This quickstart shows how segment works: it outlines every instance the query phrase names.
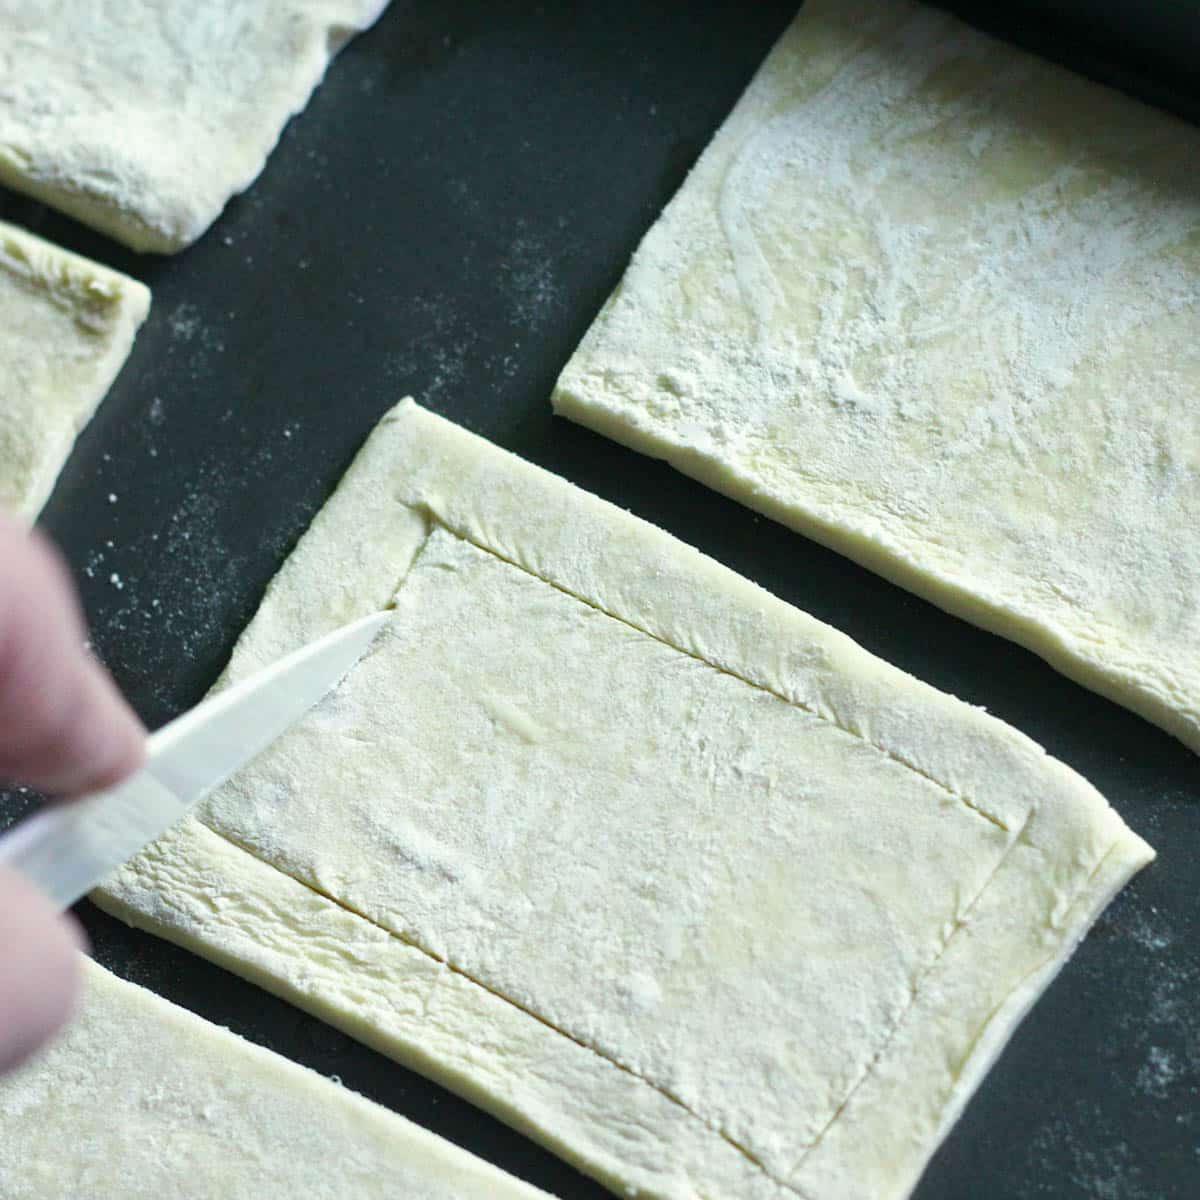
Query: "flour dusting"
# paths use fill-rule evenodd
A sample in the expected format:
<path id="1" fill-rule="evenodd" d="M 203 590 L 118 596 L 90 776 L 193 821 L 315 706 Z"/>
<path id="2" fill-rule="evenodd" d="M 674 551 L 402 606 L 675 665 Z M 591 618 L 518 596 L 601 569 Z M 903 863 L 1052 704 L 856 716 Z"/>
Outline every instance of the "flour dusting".
<path id="1" fill-rule="evenodd" d="M 135 540 L 116 546 L 112 537 L 105 537 L 86 554 L 82 567 L 84 577 L 105 581 L 112 591 L 94 624 L 95 643 L 144 716 L 152 720 L 175 714 L 180 707 L 179 682 L 192 676 L 197 663 L 209 668 L 202 681 L 210 681 L 213 667 L 258 596 L 247 597 L 245 581 L 252 570 L 237 533 L 238 494 L 273 470 L 277 453 L 290 460 L 298 451 L 300 423 L 292 419 L 278 429 L 275 438 L 265 439 L 234 464 L 216 450 L 200 460 L 174 506 Z M 140 429 L 146 456 L 157 457 L 159 433 L 169 426 L 169 414 L 160 396 L 153 398 Z M 258 552 L 280 554 L 296 531 L 277 522 L 264 523 Z M 184 341 L 204 340 L 203 326 L 186 317 L 181 327 Z"/>
<path id="2" fill-rule="evenodd" d="M 455 304 L 446 296 L 414 298 L 410 304 L 424 330 L 406 346 L 392 351 L 384 361 L 384 377 L 400 389 L 422 396 L 427 402 L 434 403 L 451 395 L 465 379 L 470 355 L 479 336 L 466 325 Z"/>
<path id="3" fill-rule="evenodd" d="M 1181 1066 L 1171 1052 L 1161 1046 L 1152 1046 L 1145 1061 L 1136 1078 L 1137 1087 L 1149 1096 L 1158 1099 L 1165 1098 L 1171 1086 L 1180 1076 Z"/>
<path id="4" fill-rule="evenodd" d="M 561 291 L 552 254 L 543 238 L 523 221 L 518 223 L 518 232 L 511 242 L 508 254 L 501 265 L 499 282 L 518 322 L 531 332 L 537 331 L 550 319 L 561 300 Z"/>

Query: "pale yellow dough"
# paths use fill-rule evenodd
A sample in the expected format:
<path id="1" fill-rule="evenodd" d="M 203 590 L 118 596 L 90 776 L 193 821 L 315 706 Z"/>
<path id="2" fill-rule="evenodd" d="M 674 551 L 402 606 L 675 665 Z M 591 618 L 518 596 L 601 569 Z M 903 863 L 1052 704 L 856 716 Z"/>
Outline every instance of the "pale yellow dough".
<path id="1" fill-rule="evenodd" d="M 966 618 L 1028 646 L 1074 679 L 1134 709 L 1200 751 L 1200 212 L 1200 131 L 981 34 L 945 14 L 900 0 L 808 0 L 685 183 L 637 251 L 627 273 L 558 381 L 554 409 L 825 543 Z"/>
<path id="2" fill-rule="evenodd" d="M 304 107 L 338 48 L 380 16 L 385 0 L 0 0 L 0 182 L 52 205 L 139 250 L 174 252 L 194 242 L 215 220 L 231 196 L 247 188 L 260 173 L 287 120 Z"/>
<path id="3" fill-rule="evenodd" d="M 87 960 L 81 1012 L 60 1038 L 14 1074 L 0 1077 L 0 1193 L 7 1200 L 412 1200 L 549 1200 L 541 1193 L 440 1138 L 319 1075 L 185 1011 Z"/>
<path id="4" fill-rule="evenodd" d="M 361 663 L 311 716 L 97 893 L 102 907 L 213 958 L 469 1096 L 624 1194 L 665 1199 L 902 1197 L 1021 1016 L 1116 889 L 1152 855 L 1088 784 L 1012 729 L 878 661 L 849 640 L 652 527 L 406 402 L 383 421 L 276 579 L 224 676 L 231 681 L 337 624 L 391 604 L 396 614 Z"/>
<path id="5" fill-rule="evenodd" d="M 151 293 L 140 283 L 0 221 L 0 502 L 31 521 L 45 502 L 80 430 L 87 424 L 129 354 L 136 331 L 147 315 Z"/>

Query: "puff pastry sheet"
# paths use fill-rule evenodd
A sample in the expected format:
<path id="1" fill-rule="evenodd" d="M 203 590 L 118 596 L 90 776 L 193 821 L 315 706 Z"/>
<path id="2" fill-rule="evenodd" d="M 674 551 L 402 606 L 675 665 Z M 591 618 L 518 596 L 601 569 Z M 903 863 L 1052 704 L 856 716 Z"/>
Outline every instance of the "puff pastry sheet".
<path id="1" fill-rule="evenodd" d="M 1135 710 L 1200 751 L 1200 242 L 1200 131 L 905 0 L 808 0 L 682 188 L 641 244 L 625 276 L 557 382 L 555 409 L 833 547 L 953 612 L 1031 648 L 1074 679 Z"/>
<path id="2" fill-rule="evenodd" d="M 90 419 L 128 355 L 137 330 L 148 312 L 151 294 L 142 284 L 0 221 L 0 424 L 0 502 L 31 521 L 39 512 L 71 450 L 78 432 Z"/>
<path id="3" fill-rule="evenodd" d="M 312 715 L 98 893 L 102 907 L 222 963 L 473 1099 L 624 1194 L 665 1199 L 902 1197 L 1018 1021 L 1112 894 L 1151 854 L 1088 784 L 1009 727 L 915 680 L 648 524 L 406 402 L 385 418 L 269 589 L 225 676 L 233 680 L 339 623 L 391 604 L 395 616 L 348 678 Z"/>
<path id="4" fill-rule="evenodd" d="M 63 1036 L 23 1068 L 0 1079 L 0 1187 L 5 1200 L 179 1200 L 370 1200 L 546 1200 L 545 1195 L 422 1129 L 309 1070 L 242 1039 L 87 961 L 81 1013 Z"/>
<path id="5" fill-rule="evenodd" d="M 246 189 L 260 173 L 287 120 L 304 107 L 339 47 L 378 17 L 388 0 L 23 0 L 0 0 L 0 182 L 45 202 L 141 251 L 174 252 L 192 243 L 213 223 L 231 196 Z"/>

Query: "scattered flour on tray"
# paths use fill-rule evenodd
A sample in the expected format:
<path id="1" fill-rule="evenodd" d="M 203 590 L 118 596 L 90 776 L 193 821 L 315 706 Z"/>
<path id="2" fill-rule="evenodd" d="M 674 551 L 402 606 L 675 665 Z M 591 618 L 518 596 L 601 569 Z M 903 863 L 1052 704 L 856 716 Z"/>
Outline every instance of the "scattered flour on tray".
<path id="1" fill-rule="evenodd" d="M 1107 1125 L 1097 1127 L 1098 1114 L 1081 1110 L 1040 1128 L 1033 1138 L 1033 1148 L 1039 1156 L 1058 1162 L 1065 1158 L 1069 1164 L 1067 1176 L 1074 1188 L 1068 1195 L 1088 1200 L 1165 1200 L 1146 1186 L 1141 1168 L 1136 1163 L 1129 1143 L 1119 1139 Z M 1062 1196 L 1055 1185 L 1048 1189 L 1025 1193 L 1030 1196 Z M 1088 1130 L 1084 1136 L 1079 1135 L 1079 1130 Z"/>
<path id="2" fill-rule="evenodd" d="M 1137 1087 L 1148 1096 L 1158 1099 L 1165 1098 L 1171 1086 L 1180 1076 L 1182 1068 L 1177 1058 L 1169 1051 L 1159 1046 L 1151 1046 L 1145 1062 L 1137 1074 L 1136 1081 Z"/>
<path id="3" fill-rule="evenodd" d="M 148 720 L 155 724 L 200 697 L 183 693 L 209 684 L 260 596 L 248 594 L 246 580 L 255 574 L 236 532 L 239 508 L 237 496 L 242 489 L 279 468 L 270 466 L 278 454 L 289 460 L 299 453 L 299 422 L 289 421 L 277 430 L 277 435 L 256 445 L 234 466 L 215 448 L 193 468 L 181 500 L 136 538 L 116 547 L 108 536 L 85 555 L 84 576 L 105 582 L 111 590 L 94 617 L 93 635 L 96 649 Z M 264 522 L 262 536 L 255 550 L 255 563 L 281 558 L 299 529 L 278 521 Z M 147 457 L 158 457 L 157 436 L 170 430 L 169 411 L 161 396 L 152 399 L 141 427 Z"/>
<path id="4" fill-rule="evenodd" d="M 454 392 L 465 379 L 469 355 L 479 337 L 468 327 L 454 304 L 447 296 L 415 297 L 410 303 L 424 331 L 404 348 L 393 351 L 384 360 L 385 379 L 402 391 L 422 396 L 424 402 L 434 405 Z"/>
<path id="5" fill-rule="evenodd" d="M 36 808 L 41 799 L 40 795 L 31 789 L 20 785 L 0 787 L 0 834 Z"/>
<path id="6" fill-rule="evenodd" d="M 519 325 L 531 333 L 537 331 L 552 317 L 562 298 L 562 292 L 556 273 L 554 257 L 543 237 L 522 220 L 500 267 L 499 286 Z"/>

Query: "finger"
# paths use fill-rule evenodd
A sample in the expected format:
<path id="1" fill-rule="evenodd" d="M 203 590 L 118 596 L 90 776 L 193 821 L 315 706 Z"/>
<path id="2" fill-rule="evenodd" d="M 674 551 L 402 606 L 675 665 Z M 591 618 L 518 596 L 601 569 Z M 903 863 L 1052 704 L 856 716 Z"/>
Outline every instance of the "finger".
<path id="1" fill-rule="evenodd" d="M 45 898 L 17 874 L 0 867 L 0 1073 L 23 1062 L 68 1019 L 73 1007 L 78 989 L 79 953 L 85 942 L 81 931 L 72 918 L 59 915 Z"/>
<path id="2" fill-rule="evenodd" d="M 72 583 L 56 552 L 41 535 L 26 533 L 7 518 L 0 518 L 0 777 L 17 780 L 52 794 L 67 796 L 104 787 L 124 777 L 138 766 L 143 754 L 144 730 L 106 673 L 84 648 L 85 630 Z"/>

